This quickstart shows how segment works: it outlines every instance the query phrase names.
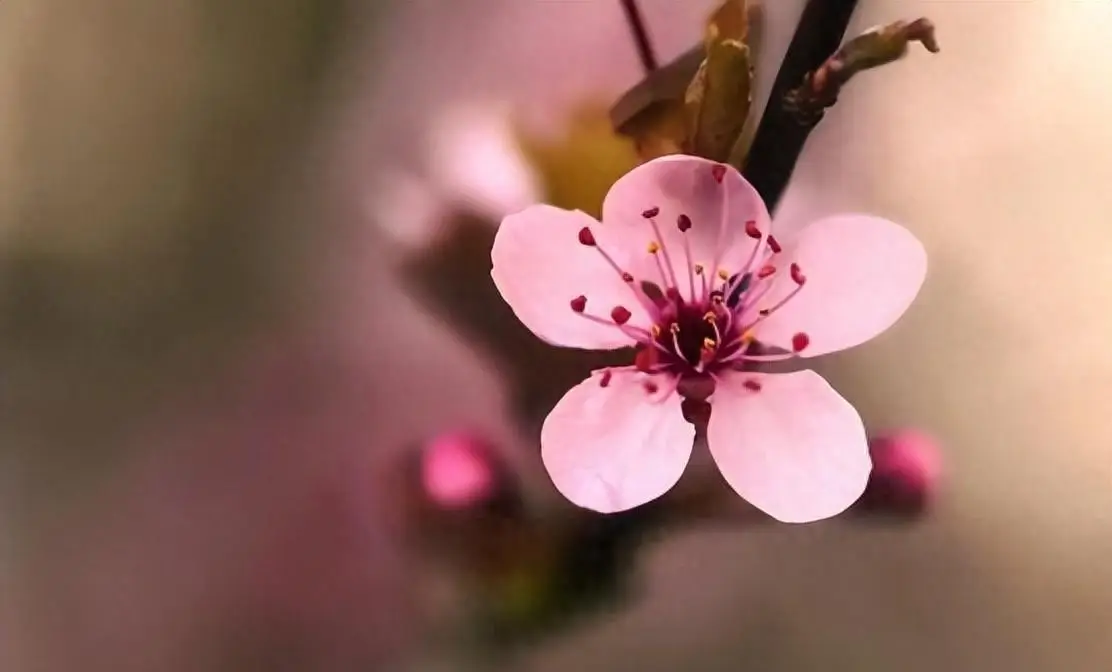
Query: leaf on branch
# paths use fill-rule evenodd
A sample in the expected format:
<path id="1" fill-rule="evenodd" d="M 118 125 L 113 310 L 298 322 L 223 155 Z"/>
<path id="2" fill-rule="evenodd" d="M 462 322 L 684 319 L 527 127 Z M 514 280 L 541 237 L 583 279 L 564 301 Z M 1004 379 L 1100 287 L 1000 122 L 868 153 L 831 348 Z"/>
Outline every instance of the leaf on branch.
<path id="1" fill-rule="evenodd" d="M 805 77 L 802 85 L 788 93 L 784 101 L 785 106 L 801 125 L 814 125 L 822 118 L 824 111 L 835 103 L 842 87 L 857 73 L 899 60 L 907 54 L 909 42 L 918 41 L 931 53 L 937 53 L 940 49 L 935 37 L 935 27 L 929 19 L 920 18 L 911 22 L 899 21 L 872 29 L 846 43 L 816 70 Z"/>
<path id="2" fill-rule="evenodd" d="M 687 89 L 684 100 L 684 111 L 687 132 L 684 150 L 688 153 L 718 161 L 727 161 L 744 128 L 751 102 L 753 68 L 750 49 L 747 42 L 749 30 L 749 8 L 746 0 L 726 0 L 711 16 L 707 24 L 704 42 L 706 53 L 705 58 Z"/>

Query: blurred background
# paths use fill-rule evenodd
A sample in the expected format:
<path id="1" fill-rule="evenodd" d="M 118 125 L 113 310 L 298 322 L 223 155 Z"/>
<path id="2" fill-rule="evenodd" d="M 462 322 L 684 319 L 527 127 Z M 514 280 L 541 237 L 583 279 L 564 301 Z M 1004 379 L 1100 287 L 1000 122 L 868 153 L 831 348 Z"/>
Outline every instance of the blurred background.
<path id="1" fill-rule="evenodd" d="M 824 361 L 821 369 L 860 410 L 877 442 L 913 427 L 935 438 L 944 470 L 917 487 L 913 516 L 854 515 L 807 526 L 774 525 L 747 511 L 701 463 L 664 508 L 610 522 L 569 509 L 546 481 L 535 442 L 541 418 L 565 389 L 601 360 L 544 348 L 490 300 L 488 241 L 500 216 L 537 200 L 590 201 L 637 158 L 609 129 L 605 110 L 644 75 L 619 0 L 159 0 L 42 0 L 0 3 L 0 669 L 4 672 L 259 670 L 619 670 L 1094 671 L 1112 667 L 1112 362 L 1112 306 L 1111 88 L 1112 3 L 1095 0 L 860 0 L 847 35 L 898 19 L 932 18 L 942 47 L 855 78 L 812 135 L 775 217 L 786 231 L 832 211 L 865 210 L 904 223 L 927 245 L 933 268 L 918 302 L 897 326 L 875 342 Z M 640 0 L 649 35 L 663 63 L 698 43 L 711 0 Z M 757 119 L 805 2 L 763 2 L 753 117 Z"/>

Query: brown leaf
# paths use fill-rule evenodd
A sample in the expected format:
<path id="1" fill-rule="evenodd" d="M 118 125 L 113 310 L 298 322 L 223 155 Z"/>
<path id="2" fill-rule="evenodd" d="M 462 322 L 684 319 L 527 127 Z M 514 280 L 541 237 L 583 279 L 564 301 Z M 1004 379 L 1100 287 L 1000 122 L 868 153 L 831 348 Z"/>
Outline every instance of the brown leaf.
<path id="1" fill-rule="evenodd" d="M 747 43 L 749 11 L 746 0 L 727 0 L 709 18 L 705 35 L 706 57 L 685 93 L 685 113 L 687 125 L 685 152 L 719 161 L 727 161 L 744 128 L 751 102 L 752 76 L 751 52 Z"/>

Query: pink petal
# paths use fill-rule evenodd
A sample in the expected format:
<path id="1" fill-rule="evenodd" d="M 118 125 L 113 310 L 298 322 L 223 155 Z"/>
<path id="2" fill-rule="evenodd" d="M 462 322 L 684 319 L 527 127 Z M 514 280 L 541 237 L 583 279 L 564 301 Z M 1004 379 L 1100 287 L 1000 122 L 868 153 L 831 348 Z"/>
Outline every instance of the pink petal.
<path id="1" fill-rule="evenodd" d="M 804 356 L 816 356 L 852 347 L 877 336 L 896 322 L 912 303 L 925 278 L 927 267 L 926 252 L 917 238 L 905 228 L 882 218 L 849 214 L 825 218 L 808 226 L 784 251 L 785 261 L 776 265 L 786 268 L 789 262 L 798 263 L 807 283 L 784 307 L 771 315 L 756 331 L 761 341 L 788 348 L 794 335 L 801 332 L 809 335 L 809 344 L 800 354 Z M 761 304 L 769 307 L 796 287 L 787 273 L 777 273 L 775 285 Z"/>
<path id="2" fill-rule="evenodd" d="M 828 518 L 844 511 L 858 499 L 866 487 L 871 465 L 864 427 L 856 410 L 814 371 L 805 370 L 786 374 L 731 373 L 720 379 L 716 387 L 707 434 L 709 449 L 729 485 L 753 505 L 782 522 L 800 523 Z"/>
<path id="3" fill-rule="evenodd" d="M 649 326 L 648 317 L 632 291 L 595 248 L 580 244 L 578 236 L 583 227 L 590 227 L 605 250 L 605 238 L 597 221 L 580 211 L 569 211 L 545 205 L 535 205 L 503 220 L 496 234 L 492 249 L 492 277 L 497 288 L 523 324 L 545 341 L 557 345 L 590 349 L 612 349 L 632 345 L 632 338 L 615 326 L 597 324 L 576 313 L 569 304 L 578 296 L 587 297 L 585 313 L 608 319 L 614 307 L 623 306 L 631 312 L 630 326 Z"/>
<path id="4" fill-rule="evenodd" d="M 668 253 L 681 293 L 690 295 L 689 271 L 690 267 L 684 248 L 685 236 L 690 247 L 692 264 L 702 264 L 710 275 L 718 251 L 718 267 L 732 274 L 742 271 L 758 241 L 746 235 L 746 222 L 752 220 L 760 231 L 767 235 L 770 229 L 770 216 L 758 193 L 734 168 L 693 156 L 669 155 L 641 164 L 618 180 L 609 191 L 603 205 L 603 225 L 610 233 L 619 235 L 629 272 L 638 278 L 661 282 L 660 273 L 652 255 L 647 252 L 648 245 L 657 238 L 651 223 L 642 214 L 657 207 L 660 211 L 654 218 L 660 230 L 661 242 Z M 685 235 L 676 224 L 681 214 L 691 219 L 691 227 Z M 716 177 L 715 170 L 723 171 L 721 182 Z"/>
<path id="5" fill-rule="evenodd" d="M 627 371 L 612 371 L 605 387 L 601 384 L 609 375 L 597 370 L 586 380 L 570 390 L 556 405 L 546 419 L 541 432 L 542 460 L 555 486 L 565 497 L 578 506 L 604 513 L 626 510 L 648 502 L 666 493 L 679 480 L 691 454 L 695 432 L 694 427 L 682 418 L 680 395 L 672 394 L 663 401 L 658 401 L 660 394 L 651 395 L 643 388 L 644 374 Z"/>

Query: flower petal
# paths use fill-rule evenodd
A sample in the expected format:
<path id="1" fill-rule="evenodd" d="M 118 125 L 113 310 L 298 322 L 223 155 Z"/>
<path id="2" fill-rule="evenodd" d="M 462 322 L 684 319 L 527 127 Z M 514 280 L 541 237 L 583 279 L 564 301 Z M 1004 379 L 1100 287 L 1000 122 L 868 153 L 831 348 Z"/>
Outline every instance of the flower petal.
<path id="1" fill-rule="evenodd" d="M 807 279 L 799 293 L 760 325 L 756 334 L 761 341 L 788 348 L 794 334 L 803 332 L 809 336 L 809 344 L 800 354 L 804 356 L 816 356 L 856 346 L 878 335 L 894 324 L 912 303 L 926 277 L 927 259 L 923 245 L 912 233 L 895 223 L 874 216 L 846 214 L 825 218 L 810 225 L 785 249 L 783 266 L 795 261 Z M 762 305 L 773 305 L 796 287 L 787 273 L 777 273 L 775 286 L 771 288 Z"/>
<path id="2" fill-rule="evenodd" d="M 690 457 L 695 434 L 694 427 L 682 418 L 680 395 L 672 393 L 663 401 L 655 400 L 643 387 L 645 375 L 630 371 L 595 372 L 586 380 L 570 390 L 556 405 L 545 420 L 541 434 L 542 460 L 555 486 L 565 497 L 578 506 L 604 513 L 626 510 L 660 497 L 678 481 Z"/>
<path id="3" fill-rule="evenodd" d="M 715 391 L 707 434 L 708 447 L 727 482 L 747 501 L 782 522 L 801 523 L 832 517 L 852 505 L 864 491 L 871 467 L 865 431 L 857 411 L 814 371 L 805 370 L 786 374 L 732 373 L 719 380 Z"/>
<path id="4" fill-rule="evenodd" d="M 682 155 L 667 155 L 642 164 L 621 178 L 612 186 L 604 202 L 602 216 L 605 230 L 620 238 L 627 270 L 638 278 L 661 282 L 656 262 L 647 250 L 651 242 L 659 241 L 667 252 L 681 293 L 690 297 L 690 266 L 684 247 L 685 237 L 690 248 L 692 264 L 702 264 L 712 276 L 716 271 L 712 267 L 717 256 L 719 268 L 731 275 L 742 271 L 758 241 L 746 235 L 746 221 L 753 221 L 758 229 L 768 235 L 771 221 L 767 209 L 755 189 L 732 167 L 697 157 Z M 658 225 L 661 241 L 643 213 L 659 208 L 654 219 Z M 692 224 L 686 233 L 681 232 L 677 221 L 684 214 Z M 702 286 L 696 277 L 696 287 Z"/>
<path id="5" fill-rule="evenodd" d="M 590 227 L 602 241 L 599 223 L 583 212 L 565 210 L 545 205 L 535 205 L 503 220 L 496 234 L 491 253 L 493 281 L 503 297 L 523 324 L 542 339 L 555 345 L 593 349 L 612 349 L 633 345 L 633 339 L 616 326 L 596 323 L 575 312 L 571 306 L 572 300 L 580 296 L 586 297 L 585 313 L 609 320 L 612 309 L 623 305 L 631 314 L 628 324 L 648 327 L 649 319 L 628 285 L 595 248 L 581 244 L 578 237 L 581 228 Z"/>

